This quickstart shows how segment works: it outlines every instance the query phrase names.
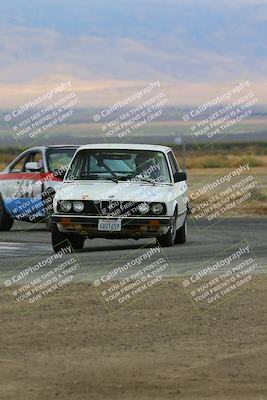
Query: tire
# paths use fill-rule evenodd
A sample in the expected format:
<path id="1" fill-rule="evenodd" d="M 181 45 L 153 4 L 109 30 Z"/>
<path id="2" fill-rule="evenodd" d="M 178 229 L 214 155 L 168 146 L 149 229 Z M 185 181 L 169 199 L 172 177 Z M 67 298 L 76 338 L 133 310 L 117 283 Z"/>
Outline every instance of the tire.
<path id="1" fill-rule="evenodd" d="M 157 237 L 157 240 L 161 247 L 172 247 L 175 243 L 176 235 L 176 231 L 175 226 L 176 228 L 176 221 L 177 215 L 176 212 L 172 218 L 171 225 L 167 233 L 164 235 Z"/>
<path id="2" fill-rule="evenodd" d="M 48 231 L 51 232 L 52 228 L 51 216 L 48 216 L 45 221 L 45 224 Z"/>
<path id="3" fill-rule="evenodd" d="M 186 219 L 182 227 L 177 230 L 176 233 L 175 244 L 184 244 L 186 242 L 187 230 L 187 221 Z"/>
<path id="4" fill-rule="evenodd" d="M 0 231 L 9 231 L 11 228 L 14 222 L 14 220 L 9 213 L 8 214 L 5 208 L 4 202 L 1 195 L 0 196 Z"/>
<path id="5" fill-rule="evenodd" d="M 56 253 L 58 252 L 64 248 L 66 248 L 69 242 L 70 244 L 74 250 L 77 249 L 83 249 L 85 240 L 84 236 L 73 234 L 63 233 L 59 231 L 56 224 L 52 222 L 52 229 L 51 227 L 52 237 L 52 245 L 53 249 Z"/>
<path id="6" fill-rule="evenodd" d="M 70 240 L 71 244 L 74 249 L 79 250 L 83 249 L 85 240 L 84 236 L 78 235 L 73 235 Z"/>
<path id="7" fill-rule="evenodd" d="M 45 224 L 48 231 L 51 232 L 52 226 L 51 216 L 53 212 L 53 200 L 55 195 L 55 191 L 49 192 L 49 189 L 47 189 L 47 191 L 43 193 L 43 198 L 45 205 L 45 212 L 47 215 L 47 216 L 45 220 Z"/>

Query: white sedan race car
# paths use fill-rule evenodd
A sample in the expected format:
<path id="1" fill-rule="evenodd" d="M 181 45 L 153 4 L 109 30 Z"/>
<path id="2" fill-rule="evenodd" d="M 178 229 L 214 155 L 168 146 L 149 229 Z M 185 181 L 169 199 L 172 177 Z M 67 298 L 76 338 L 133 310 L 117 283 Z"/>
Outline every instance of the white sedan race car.
<path id="1" fill-rule="evenodd" d="M 156 238 L 161 246 L 169 247 L 186 241 L 187 223 L 187 217 L 189 210 L 186 177 L 186 173 L 181 171 L 171 148 L 156 145 L 118 144 L 94 144 L 80 147 L 76 153 L 65 176 L 62 186 L 56 193 L 54 200 L 54 213 L 52 217 L 52 242 L 54 251 L 60 251 L 64 246 L 67 239 L 74 250 L 83 248 L 85 239 L 102 238 L 127 239 Z"/>

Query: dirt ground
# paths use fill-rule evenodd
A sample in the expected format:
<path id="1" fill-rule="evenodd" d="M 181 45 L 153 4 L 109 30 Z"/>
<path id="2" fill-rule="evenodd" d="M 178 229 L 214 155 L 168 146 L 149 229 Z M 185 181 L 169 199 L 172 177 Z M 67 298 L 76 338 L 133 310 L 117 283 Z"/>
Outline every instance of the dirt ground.
<path id="1" fill-rule="evenodd" d="M 5 400 L 102 399 L 110 400 L 155 399 L 161 400 L 170 399 L 252 399 L 260 400 L 267 399 L 267 333 L 266 329 L 267 279 L 263 277 L 256 284 L 205 315 L 198 315 L 189 299 L 176 280 L 169 281 L 157 290 L 152 290 L 142 299 L 112 316 L 107 313 L 97 298 L 94 287 L 84 284 L 69 287 L 47 302 L 42 303 L 28 315 L 19 315 L 3 287 L 0 291 L 1 322 L 0 398 Z"/>

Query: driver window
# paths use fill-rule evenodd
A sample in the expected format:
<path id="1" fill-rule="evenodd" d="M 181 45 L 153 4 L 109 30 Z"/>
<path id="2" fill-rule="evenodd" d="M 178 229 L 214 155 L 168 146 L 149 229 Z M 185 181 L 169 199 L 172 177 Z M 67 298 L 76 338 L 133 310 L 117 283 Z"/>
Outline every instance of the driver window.
<path id="1" fill-rule="evenodd" d="M 170 152 L 168 153 L 168 157 L 171 167 L 173 176 L 176 172 L 177 172 L 176 167 L 174 163 L 173 156 L 172 158 L 172 153 Z"/>
<path id="2" fill-rule="evenodd" d="M 175 168 L 176 172 L 179 172 L 179 166 L 176 158 L 174 154 L 173 153 L 172 151 L 170 154 L 171 159 L 172 158 Z"/>
<path id="3" fill-rule="evenodd" d="M 16 163 L 12 165 L 9 172 L 12 173 L 24 172 L 24 170 L 25 164 L 28 159 L 28 155 L 25 155 L 25 156 L 19 159 Z"/>

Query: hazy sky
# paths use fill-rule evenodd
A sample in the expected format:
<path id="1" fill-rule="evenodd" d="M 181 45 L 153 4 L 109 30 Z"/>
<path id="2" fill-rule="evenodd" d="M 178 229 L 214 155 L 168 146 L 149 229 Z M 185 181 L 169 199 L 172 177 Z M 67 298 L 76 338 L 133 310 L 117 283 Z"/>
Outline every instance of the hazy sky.
<path id="1" fill-rule="evenodd" d="M 0 0 L 0 89 L 6 93 L 7 103 L 11 92 L 13 98 L 17 86 L 21 84 L 19 96 L 28 88 L 29 92 L 37 90 L 45 84 L 68 78 L 85 88 L 100 87 L 113 89 L 158 79 L 171 87 L 177 86 L 185 90 L 198 85 L 200 91 L 225 85 L 245 78 L 262 87 L 266 84 L 267 50 L 267 0 L 134 0 L 14 0 L 10 2 Z"/>

